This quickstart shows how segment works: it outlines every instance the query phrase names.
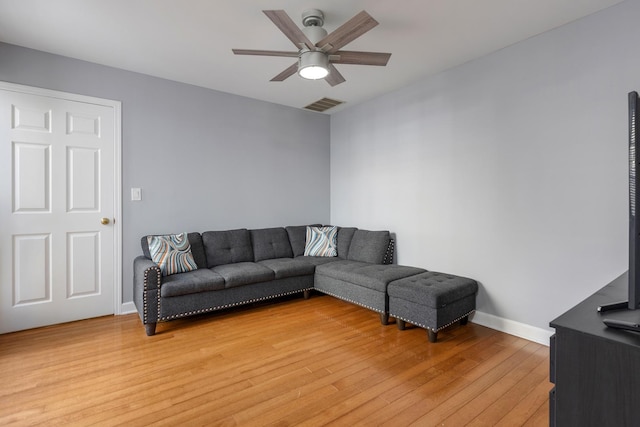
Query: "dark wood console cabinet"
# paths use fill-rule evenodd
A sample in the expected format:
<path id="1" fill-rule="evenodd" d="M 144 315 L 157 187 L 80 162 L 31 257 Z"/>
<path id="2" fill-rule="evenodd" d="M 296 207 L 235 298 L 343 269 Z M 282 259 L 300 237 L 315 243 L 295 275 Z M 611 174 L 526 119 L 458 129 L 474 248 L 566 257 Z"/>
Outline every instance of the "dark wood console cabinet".
<path id="1" fill-rule="evenodd" d="M 606 327 L 601 319 L 609 318 L 632 321 L 640 324 L 640 310 L 623 310 L 598 313 L 597 307 L 604 304 L 626 300 L 628 293 L 626 273 L 550 323 L 556 331 L 550 342 L 550 379 L 555 385 L 550 393 L 550 425 L 559 427 L 572 426 L 616 426 L 640 426 L 640 333 Z"/>

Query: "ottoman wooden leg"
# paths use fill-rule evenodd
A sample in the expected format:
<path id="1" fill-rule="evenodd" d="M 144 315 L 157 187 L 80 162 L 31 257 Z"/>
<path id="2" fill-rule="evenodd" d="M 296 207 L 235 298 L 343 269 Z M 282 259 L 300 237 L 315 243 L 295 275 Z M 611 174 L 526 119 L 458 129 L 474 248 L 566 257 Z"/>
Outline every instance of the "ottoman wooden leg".
<path id="1" fill-rule="evenodd" d="M 405 330 L 406 325 L 405 321 L 400 319 L 396 319 L 397 328 L 400 330 Z"/>
<path id="2" fill-rule="evenodd" d="M 437 341 L 437 336 L 438 332 L 430 329 L 427 329 L 429 342 L 434 343 Z"/>
<path id="3" fill-rule="evenodd" d="M 468 322 L 468 315 L 464 317 L 460 320 L 460 325 L 466 325 Z"/>
<path id="4" fill-rule="evenodd" d="M 388 325 L 388 323 L 389 317 L 387 313 L 380 313 L 380 320 L 382 325 Z"/>

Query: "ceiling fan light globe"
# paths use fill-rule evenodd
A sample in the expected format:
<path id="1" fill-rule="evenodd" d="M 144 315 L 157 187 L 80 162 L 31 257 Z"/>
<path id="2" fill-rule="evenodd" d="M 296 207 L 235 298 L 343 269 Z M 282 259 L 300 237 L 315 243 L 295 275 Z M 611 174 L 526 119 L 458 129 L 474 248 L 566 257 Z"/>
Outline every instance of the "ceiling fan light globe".
<path id="1" fill-rule="evenodd" d="M 323 79 L 329 74 L 328 66 L 329 62 L 326 54 L 322 52 L 312 51 L 305 52 L 300 55 L 298 67 L 298 74 L 303 78 L 312 80 Z"/>
<path id="2" fill-rule="evenodd" d="M 328 70 L 322 67 L 314 66 L 310 66 L 299 70 L 299 75 L 306 79 L 312 80 L 316 80 L 325 78 L 328 74 Z"/>

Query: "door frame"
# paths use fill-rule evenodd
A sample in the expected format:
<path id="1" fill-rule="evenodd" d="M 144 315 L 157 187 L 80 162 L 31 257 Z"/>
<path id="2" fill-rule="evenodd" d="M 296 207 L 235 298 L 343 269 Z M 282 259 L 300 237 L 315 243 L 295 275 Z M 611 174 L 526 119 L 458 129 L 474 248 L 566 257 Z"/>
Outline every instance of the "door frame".
<path id="1" fill-rule="evenodd" d="M 121 102 L 112 100 L 76 94 L 0 81 L 0 89 L 20 93 L 73 101 L 105 106 L 113 108 L 114 114 L 114 180 L 113 184 L 114 192 L 114 216 L 113 220 L 114 234 L 113 248 L 114 248 L 113 258 L 114 298 L 113 305 L 115 315 L 123 314 L 123 307 L 122 296 L 123 292 L 122 281 L 122 190 L 121 186 L 122 180 L 122 164 L 121 153 L 122 149 L 121 114 Z"/>

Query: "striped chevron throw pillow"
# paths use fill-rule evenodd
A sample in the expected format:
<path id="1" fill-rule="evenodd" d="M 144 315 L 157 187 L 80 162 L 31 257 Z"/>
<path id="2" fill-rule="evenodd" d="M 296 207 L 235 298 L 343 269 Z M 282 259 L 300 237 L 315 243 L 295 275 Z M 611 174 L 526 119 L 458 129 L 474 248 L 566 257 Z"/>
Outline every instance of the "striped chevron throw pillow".
<path id="1" fill-rule="evenodd" d="M 191 252 L 191 248 L 187 236 L 187 232 L 173 235 L 148 236 L 147 239 L 150 254 L 153 261 L 160 267 L 162 275 L 165 276 L 194 270 L 198 268 Z"/>
<path id="2" fill-rule="evenodd" d="M 338 230 L 336 226 L 332 226 L 318 227 L 308 226 L 306 230 L 306 241 L 305 245 L 304 256 L 337 257 L 337 232 Z"/>

